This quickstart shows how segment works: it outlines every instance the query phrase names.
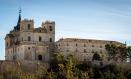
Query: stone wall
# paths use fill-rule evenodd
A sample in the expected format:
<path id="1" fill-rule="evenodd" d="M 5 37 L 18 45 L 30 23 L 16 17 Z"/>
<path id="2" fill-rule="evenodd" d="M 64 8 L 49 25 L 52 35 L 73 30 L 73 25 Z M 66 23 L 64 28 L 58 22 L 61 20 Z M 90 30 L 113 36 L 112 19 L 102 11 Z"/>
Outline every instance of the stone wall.
<path id="1" fill-rule="evenodd" d="M 79 61 L 82 61 L 86 59 L 87 60 L 92 60 L 92 56 L 94 55 L 94 52 L 98 52 L 99 54 L 99 55 L 108 56 L 107 52 L 105 48 L 105 45 L 108 44 L 123 45 L 125 45 L 119 42 L 113 41 L 101 40 L 85 39 L 69 38 L 65 38 L 67 39 L 61 39 L 56 42 L 56 48 L 58 52 L 60 52 L 66 56 L 70 54 L 74 55 Z"/>

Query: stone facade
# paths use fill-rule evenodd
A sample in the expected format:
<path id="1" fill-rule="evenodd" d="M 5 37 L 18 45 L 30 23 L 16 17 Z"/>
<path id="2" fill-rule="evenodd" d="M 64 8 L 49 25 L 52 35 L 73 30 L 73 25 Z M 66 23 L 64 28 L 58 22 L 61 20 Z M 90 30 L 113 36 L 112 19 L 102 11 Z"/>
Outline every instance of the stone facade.
<path id="1" fill-rule="evenodd" d="M 41 27 L 35 28 L 34 27 L 34 22 L 33 20 L 29 20 L 27 19 L 21 20 L 21 15 L 19 15 L 18 23 L 17 24 L 14 28 L 14 29 L 9 32 L 10 33 L 6 35 L 5 40 L 5 60 L 38 60 L 49 61 L 50 57 L 49 59 L 50 56 L 49 56 L 52 51 L 54 51 L 55 35 L 55 22 L 53 21 L 48 21 L 42 22 L 42 23 Z"/>
<path id="2" fill-rule="evenodd" d="M 108 44 L 122 45 L 126 45 L 125 44 L 118 42 L 114 41 L 100 40 L 86 39 L 70 38 L 64 38 L 66 39 L 61 39 L 56 42 L 57 51 L 60 52 L 66 56 L 70 54 L 74 55 L 77 60 L 82 61 L 86 59 L 87 60 L 92 60 L 92 58 L 94 54 L 94 52 L 100 53 L 98 54 L 102 56 L 103 54 L 105 58 L 107 56 L 108 56 L 107 52 L 105 48 L 105 45 Z"/>
<path id="3" fill-rule="evenodd" d="M 113 41 L 101 40 L 83 39 L 71 38 L 61 39 L 56 42 L 55 41 L 55 22 L 53 21 L 48 21 L 42 22 L 41 27 L 35 28 L 34 26 L 34 22 L 33 20 L 29 20 L 27 19 L 21 20 L 21 14 L 19 14 L 19 18 L 17 24 L 14 28 L 14 29 L 9 32 L 10 33 L 6 35 L 5 40 L 5 60 L 34 60 L 32 61 L 36 60 L 49 61 L 52 53 L 56 51 L 56 52 L 60 52 L 64 55 L 66 56 L 70 54 L 74 55 L 79 61 L 88 60 L 92 60 L 92 56 L 94 55 L 94 52 L 98 52 L 102 57 L 103 54 L 103 57 L 108 56 L 107 52 L 105 48 L 106 43 L 107 44 L 124 45 L 126 44 L 124 44 L 119 42 Z"/>

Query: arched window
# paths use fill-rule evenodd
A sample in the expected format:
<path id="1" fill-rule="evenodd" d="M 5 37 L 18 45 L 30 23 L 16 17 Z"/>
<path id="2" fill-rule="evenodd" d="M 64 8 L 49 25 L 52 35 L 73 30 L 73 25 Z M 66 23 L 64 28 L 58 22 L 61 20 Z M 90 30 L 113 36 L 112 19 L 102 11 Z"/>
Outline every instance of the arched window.
<path id="1" fill-rule="evenodd" d="M 31 41 L 31 37 L 29 35 L 28 37 L 28 41 Z"/>
<path id="2" fill-rule="evenodd" d="M 30 50 L 30 47 L 28 47 L 28 50 Z"/>
<path id="3" fill-rule="evenodd" d="M 52 42 L 52 38 L 50 38 L 50 42 Z"/>
<path id="4" fill-rule="evenodd" d="M 28 30 L 30 30 L 31 25 L 29 23 L 28 26 Z"/>
<path id="5" fill-rule="evenodd" d="M 40 35 L 39 37 L 39 42 L 43 41 L 42 40 L 42 37 Z"/>
<path id="6" fill-rule="evenodd" d="M 49 26 L 49 30 L 52 31 L 52 26 Z"/>

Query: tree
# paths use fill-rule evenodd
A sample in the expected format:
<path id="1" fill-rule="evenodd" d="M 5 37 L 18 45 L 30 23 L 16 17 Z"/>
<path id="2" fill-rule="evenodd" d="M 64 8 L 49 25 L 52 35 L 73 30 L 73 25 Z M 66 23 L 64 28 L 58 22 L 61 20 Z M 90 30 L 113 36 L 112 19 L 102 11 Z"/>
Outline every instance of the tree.
<path id="1" fill-rule="evenodd" d="M 82 72 L 81 70 L 79 77 L 79 79 L 89 79 L 89 77 L 88 72 Z"/>
<path id="2" fill-rule="evenodd" d="M 54 72 L 58 72 L 59 71 L 59 67 L 58 64 L 61 64 L 65 62 L 64 60 L 64 56 L 60 53 L 54 53 L 51 60 L 50 64 L 51 68 Z"/>
<path id="3" fill-rule="evenodd" d="M 44 78 L 47 73 L 48 73 L 46 69 L 45 68 L 42 63 L 38 62 L 37 67 L 37 69 L 35 73 L 37 76 L 37 78 Z"/>
<path id="4" fill-rule="evenodd" d="M 128 56 L 130 63 L 131 61 L 131 46 L 128 46 L 127 49 L 127 58 Z"/>
<path id="5" fill-rule="evenodd" d="M 109 61 L 111 59 L 115 59 L 115 57 L 118 52 L 117 53 L 117 49 L 116 45 L 112 44 L 106 44 L 105 47 L 109 55 Z"/>
<path id="6" fill-rule="evenodd" d="M 112 59 L 117 60 L 119 57 L 122 61 L 125 60 L 126 60 L 128 55 L 131 55 L 129 54 L 129 50 L 128 48 L 128 52 L 126 46 L 122 45 L 118 46 L 113 44 L 106 44 L 105 47 L 109 55 L 109 59 Z"/>
<path id="7" fill-rule="evenodd" d="M 131 70 L 129 70 L 129 72 L 128 70 L 126 74 L 127 76 L 126 75 L 127 79 L 131 79 Z"/>
<path id="8" fill-rule="evenodd" d="M 123 61 L 127 59 L 127 50 L 126 46 L 118 46 L 117 48 L 119 52 L 122 62 Z"/>
<path id="9" fill-rule="evenodd" d="M 3 75 L 0 73 L 0 79 L 4 79 Z"/>
<path id="10" fill-rule="evenodd" d="M 75 69 L 75 61 L 73 55 L 68 55 L 66 61 L 66 67 L 65 65 L 67 72 L 66 74 L 68 75 L 66 75 L 67 79 L 72 79 L 73 77 L 73 69 Z"/>
<path id="11" fill-rule="evenodd" d="M 93 56 L 92 60 L 96 60 L 100 61 L 101 59 L 100 55 L 96 52 L 95 52 Z"/>
<path id="12" fill-rule="evenodd" d="M 115 75 L 115 79 L 127 79 L 121 72 Z"/>

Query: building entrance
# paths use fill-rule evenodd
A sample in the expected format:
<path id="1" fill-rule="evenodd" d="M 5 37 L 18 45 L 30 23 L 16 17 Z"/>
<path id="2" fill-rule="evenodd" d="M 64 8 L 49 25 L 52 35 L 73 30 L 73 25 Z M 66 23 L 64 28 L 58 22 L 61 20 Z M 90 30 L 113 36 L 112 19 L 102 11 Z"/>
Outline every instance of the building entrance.
<path id="1" fill-rule="evenodd" d="M 42 61 L 40 60 L 42 60 L 42 55 L 38 55 L 38 60 Z"/>

